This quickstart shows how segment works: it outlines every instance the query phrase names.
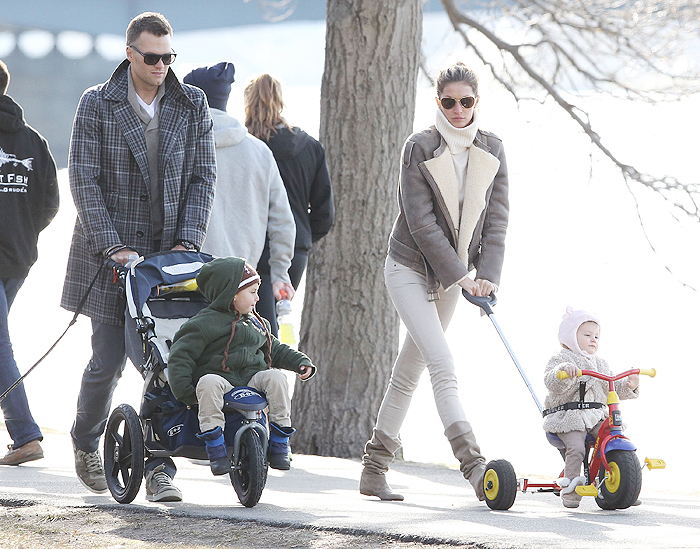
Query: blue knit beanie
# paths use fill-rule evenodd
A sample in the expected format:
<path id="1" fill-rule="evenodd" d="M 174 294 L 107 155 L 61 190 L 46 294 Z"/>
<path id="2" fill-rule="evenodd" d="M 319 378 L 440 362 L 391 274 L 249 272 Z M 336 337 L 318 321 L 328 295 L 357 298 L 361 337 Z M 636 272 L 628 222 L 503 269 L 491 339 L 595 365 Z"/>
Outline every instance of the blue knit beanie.
<path id="1" fill-rule="evenodd" d="M 201 67 L 194 70 L 189 73 L 183 78 L 183 82 L 200 88 L 205 92 L 209 106 L 213 108 L 225 111 L 231 89 L 231 85 L 234 81 L 235 68 L 233 64 L 228 62 L 221 62 L 210 67 Z"/>

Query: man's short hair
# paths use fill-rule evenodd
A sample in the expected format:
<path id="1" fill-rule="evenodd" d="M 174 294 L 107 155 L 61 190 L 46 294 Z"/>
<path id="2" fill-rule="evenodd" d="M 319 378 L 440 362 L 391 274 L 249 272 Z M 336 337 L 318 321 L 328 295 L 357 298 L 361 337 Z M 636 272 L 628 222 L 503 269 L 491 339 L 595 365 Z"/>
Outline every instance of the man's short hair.
<path id="1" fill-rule="evenodd" d="M 126 44 L 131 46 L 140 36 L 144 31 L 159 37 L 168 35 L 173 36 L 173 31 L 171 26 L 167 20 L 162 14 L 154 12 L 144 12 L 133 19 L 129 24 L 126 33 Z"/>
<path id="2" fill-rule="evenodd" d="M 0 59 L 0 95 L 4 95 L 6 92 L 9 85 L 10 78 L 10 74 L 8 69 L 5 63 Z"/>

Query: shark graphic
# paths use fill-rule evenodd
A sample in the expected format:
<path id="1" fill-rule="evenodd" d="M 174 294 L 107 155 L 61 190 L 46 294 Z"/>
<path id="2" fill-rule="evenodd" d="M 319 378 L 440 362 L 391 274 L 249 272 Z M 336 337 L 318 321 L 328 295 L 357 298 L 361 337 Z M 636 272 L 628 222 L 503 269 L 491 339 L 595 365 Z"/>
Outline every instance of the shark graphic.
<path id="1" fill-rule="evenodd" d="M 0 150 L 0 167 L 11 162 L 15 167 L 20 164 L 24 166 L 27 170 L 33 170 L 32 165 L 33 157 L 22 160 L 19 159 L 13 154 L 5 152 L 1 147 Z"/>

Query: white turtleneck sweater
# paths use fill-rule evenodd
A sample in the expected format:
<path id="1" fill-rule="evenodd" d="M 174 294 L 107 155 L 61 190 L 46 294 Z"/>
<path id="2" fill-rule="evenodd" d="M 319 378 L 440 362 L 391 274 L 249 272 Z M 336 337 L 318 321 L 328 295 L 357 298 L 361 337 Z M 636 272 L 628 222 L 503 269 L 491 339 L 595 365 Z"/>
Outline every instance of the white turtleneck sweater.
<path id="1" fill-rule="evenodd" d="M 452 125 L 441 110 L 437 107 L 436 120 L 436 128 L 445 140 L 452 157 L 459 187 L 459 206 L 461 212 L 465 194 L 466 173 L 469 156 L 469 149 L 474 141 L 478 128 L 478 111 L 474 110 L 473 118 L 470 124 L 464 128 L 458 128 Z"/>

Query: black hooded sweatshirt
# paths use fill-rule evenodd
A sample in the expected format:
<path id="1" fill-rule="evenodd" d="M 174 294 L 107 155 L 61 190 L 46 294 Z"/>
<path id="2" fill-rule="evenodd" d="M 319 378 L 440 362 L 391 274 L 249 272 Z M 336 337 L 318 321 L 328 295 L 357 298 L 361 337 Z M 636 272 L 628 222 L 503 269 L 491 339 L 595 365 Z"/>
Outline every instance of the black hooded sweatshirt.
<path id="1" fill-rule="evenodd" d="M 0 95 L 0 279 L 25 278 L 38 256 L 37 247 L 38 235 L 53 219 L 59 208 L 59 195 L 55 163 L 47 142 L 40 134 L 24 121 L 22 108 L 8 95 Z"/>
<path id="2" fill-rule="evenodd" d="M 296 225 L 296 236 L 295 249 L 309 251 L 312 244 L 327 234 L 333 225 L 334 217 L 334 208 L 330 177 L 325 159 L 325 152 L 322 144 L 297 127 L 293 127 L 291 131 L 285 127 L 281 127 L 266 143 L 273 153 L 281 176 L 287 191 L 289 201 Z"/>

